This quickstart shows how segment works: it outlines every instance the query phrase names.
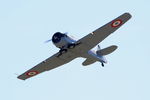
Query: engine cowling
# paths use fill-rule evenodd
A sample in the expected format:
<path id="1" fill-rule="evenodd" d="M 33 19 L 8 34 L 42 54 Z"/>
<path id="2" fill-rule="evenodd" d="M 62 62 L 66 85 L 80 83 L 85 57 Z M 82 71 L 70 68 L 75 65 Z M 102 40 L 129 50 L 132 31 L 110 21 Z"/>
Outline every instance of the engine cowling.
<path id="1" fill-rule="evenodd" d="M 60 32 L 57 32 L 53 35 L 52 40 L 53 43 L 56 47 L 61 48 L 65 48 L 66 47 L 67 48 L 69 44 L 76 42 L 75 41 L 65 34 Z"/>
<path id="2" fill-rule="evenodd" d="M 52 41 L 55 45 L 56 44 L 59 42 L 60 42 L 61 38 L 64 37 L 64 34 L 60 33 L 61 32 L 57 32 L 53 35 L 52 40 Z"/>

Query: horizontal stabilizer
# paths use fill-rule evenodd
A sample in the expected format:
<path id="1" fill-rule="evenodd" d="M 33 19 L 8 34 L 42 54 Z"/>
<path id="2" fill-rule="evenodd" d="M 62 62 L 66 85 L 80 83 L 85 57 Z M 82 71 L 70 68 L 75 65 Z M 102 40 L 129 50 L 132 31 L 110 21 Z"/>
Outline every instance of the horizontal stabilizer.
<path id="1" fill-rule="evenodd" d="M 95 52 L 99 55 L 107 55 L 111 53 L 117 49 L 117 46 L 116 45 L 112 45 L 112 46 L 105 48 L 97 51 Z"/>
<path id="2" fill-rule="evenodd" d="M 90 58 L 88 58 L 81 64 L 84 66 L 86 66 L 96 62 L 96 61 Z"/>

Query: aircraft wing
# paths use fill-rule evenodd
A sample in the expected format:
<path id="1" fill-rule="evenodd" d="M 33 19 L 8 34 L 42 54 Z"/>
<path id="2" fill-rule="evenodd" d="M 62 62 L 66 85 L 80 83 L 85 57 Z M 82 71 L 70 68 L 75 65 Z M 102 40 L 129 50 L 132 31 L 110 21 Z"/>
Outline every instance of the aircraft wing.
<path id="1" fill-rule="evenodd" d="M 40 63 L 24 73 L 17 77 L 18 78 L 22 80 L 25 80 L 29 78 L 39 74 L 45 71 L 47 71 L 55 68 L 67 63 L 76 58 L 76 57 L 73 53 L 69 52 L 67 52 L 61 55 L 62 56 L 56 57 L 60 54 L 58 53 L 57 53 L 50 57 L 44 61 Z"/>
<path id="2" fill-rule="evenodd" d="M 108 36 L 115 31 L 126 22 L 131 18 L 131 15 L 129 13 L 125 13 L 115 19 L 113 20 L 101 27 L 91 33 L 77 41 L 78 43 L 82 43 L 80 45 L 80 49 L 86 51 L 87 51 L 93 48 L 94 47 Z"/>

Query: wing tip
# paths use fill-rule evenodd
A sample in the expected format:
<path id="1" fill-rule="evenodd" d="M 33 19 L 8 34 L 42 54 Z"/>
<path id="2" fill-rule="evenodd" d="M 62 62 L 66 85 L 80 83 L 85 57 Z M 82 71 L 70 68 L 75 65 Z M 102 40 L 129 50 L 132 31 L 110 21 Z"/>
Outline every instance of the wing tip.
<path id="1" fill-rule="evenodd" d="M 119 47 L 116 45 L 112 45 L 113 48 L 117 49 Z"/>
<path id="2" fill-rule="evenodd" d="M 129 16 L 130 19 L 132 16 L 129 12 L 127 12 L 123 14 Z"/>
<path id="3" fill-rule="evenodd" d="M 23 78 L 19 76 L 17 78 L 21 80 L 26 80 L 26 78 Z"/>

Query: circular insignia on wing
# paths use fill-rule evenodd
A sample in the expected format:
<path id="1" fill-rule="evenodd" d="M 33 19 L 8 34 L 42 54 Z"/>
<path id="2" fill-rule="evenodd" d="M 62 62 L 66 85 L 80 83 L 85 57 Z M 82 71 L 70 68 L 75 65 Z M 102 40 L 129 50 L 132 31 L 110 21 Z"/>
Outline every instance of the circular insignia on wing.
<path id="1" fill-rule="evenodd" d="M 122 24 L 122 20 L 118 19 L 116 20 L 114 20 L 111 24 L 112 27 L 117 27 L 121 25 Z"/>
<path id="2" fill-rule="evenodd" d="M 40 72 L 34 71 L 30 71 L 25 74 L 28 76 L 33 76 L 39 73 Z"/>

